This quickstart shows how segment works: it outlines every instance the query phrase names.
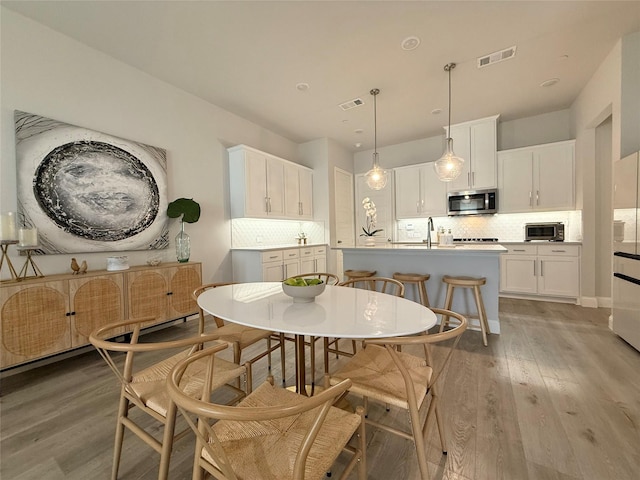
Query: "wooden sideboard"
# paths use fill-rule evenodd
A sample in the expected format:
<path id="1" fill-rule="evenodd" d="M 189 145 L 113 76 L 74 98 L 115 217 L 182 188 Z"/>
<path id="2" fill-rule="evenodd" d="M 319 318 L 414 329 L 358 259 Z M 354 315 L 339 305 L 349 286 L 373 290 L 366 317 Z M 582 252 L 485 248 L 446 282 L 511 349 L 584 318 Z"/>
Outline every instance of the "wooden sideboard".
<path id="1" fill-rule="evenodd" d="M 201 263 L 190 262 L 186 263 L 169 263 L 156 266 L 137 266 L 123 271 L 93 271 L 78 275 L 64 274 L 0 284 L 0 370 L 90 344 L 87 337 L 95 328 L 110 323 L 144 317 L 154 317 L 148 326 L 197 314 L 197 303 L 190 297 L 193 290 L 201 284 Z"/>

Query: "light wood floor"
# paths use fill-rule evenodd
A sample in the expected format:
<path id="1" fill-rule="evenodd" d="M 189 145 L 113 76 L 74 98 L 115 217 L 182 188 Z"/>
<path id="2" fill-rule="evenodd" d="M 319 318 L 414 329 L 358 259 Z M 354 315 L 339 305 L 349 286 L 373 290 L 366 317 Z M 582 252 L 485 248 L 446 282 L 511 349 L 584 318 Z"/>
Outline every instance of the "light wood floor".
<path id="1" fill-rule="evenodd" d="M 501 336 L 489 336 L 489 346 L 483 348 L 479 331 L 466 332 L 454 357 L 441 396 L 449 444 L 447 457 L 441 455 L 435 428 L 431 431 L 428 454 L 433 478 L 456 480 L 541 480 L 546 479 L 625 480 L 640 479 L 640 354 L 607 330 L 608 309 L 591 309 L 563 304 L 500 299 Z M 110 476 L 116 408 L 119 391 L 115 378 L 95 351 L 1 379 L 0 479 L 6 480 L 104 479 Z M 368 432 L 368 478 L 381 480 L 418 478 L 413 443 L 370 428 Z M 120 473 L 122 479 L 156 479 L 159 456 L 127 431 Z M 193 440 L 189 437 L 177 442 L 172 459 L 170 479 L 188 479 L 191 475 Z M 373 407 L 369 416 L 398 423 L 407 421 L 403 412 Z M 152 334 L 158 338 L 179 336 L 195 329 L 192 320 Z M 263 381 L 267 369 L 261 365 L 255 369 L 255 382 Z M 280 378 L 278 355 L 273 359 L 275 378 Z M 293 363 L 288 363 L 289 384 L 293 383 Z"/>

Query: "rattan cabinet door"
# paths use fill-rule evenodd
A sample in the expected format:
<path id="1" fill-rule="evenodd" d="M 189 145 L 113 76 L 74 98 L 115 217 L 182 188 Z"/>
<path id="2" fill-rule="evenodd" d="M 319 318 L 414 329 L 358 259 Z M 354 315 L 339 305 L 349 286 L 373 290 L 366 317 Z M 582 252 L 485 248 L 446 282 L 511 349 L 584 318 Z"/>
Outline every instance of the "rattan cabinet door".
<path id="1" fill-rule="evenodd" d="M 170 318 L 179 318 L 198 313 L 197 304 L 192 297 L 192 293 L 196 288 L 202 284 L 201 279 L 201 264 L 195 263 L 168 269 L 170 289 L 171 295 L 169 296 L 170 314 Z"/>
<path id="2" fill-rule="evenodd" d="M 159 268 L 151 270 L 134 271 L 127 273 L 127 279 L 128 305 L 127 310 L 129 319 L 138 319 L 146 317 L 153 317 L 154 321 L 146 322 L 142 326 L 146 326 L 162 322 L 169 318 L 168 311 L 169 284 L 163 268 Z"/>
<path id="3" fill-rule="evenodd" d="M 67 285 L 66 281 L 41 282 L 27 287 L 23 286 L 1 288 L 0 293 L 1 342 L 0 349 L 0 369 L 30 360 L 39 358 L 71 348 L 70 321 Z"/>
<path id="4" fill-rule="evenodd" d="M 89 344 L 88 336 L 96 328 L 111 323 L 124 321 L 124 274 L 111 274 L 102 276 L 69 280 L 69 290 L 72 308 L 71 323 L 71 339 L 73 347 Z M 113 333 L 124 333 L 124 328 L 122 331 Z"/>

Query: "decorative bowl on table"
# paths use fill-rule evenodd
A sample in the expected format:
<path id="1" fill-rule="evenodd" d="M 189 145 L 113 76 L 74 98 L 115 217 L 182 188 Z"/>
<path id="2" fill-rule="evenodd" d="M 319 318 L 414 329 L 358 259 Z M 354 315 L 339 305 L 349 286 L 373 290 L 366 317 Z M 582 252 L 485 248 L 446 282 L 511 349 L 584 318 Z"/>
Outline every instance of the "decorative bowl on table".
<path id="1" fill-rule="evenodd" d="M 323 293 L 325 289 L 326 285 L 322 280 L 317 279 L 289 278 L 282 282 L 282 287 L 285 294 L 293 298 L 293 303 L 307 303 L 315 301 L 315 297 Z"/>

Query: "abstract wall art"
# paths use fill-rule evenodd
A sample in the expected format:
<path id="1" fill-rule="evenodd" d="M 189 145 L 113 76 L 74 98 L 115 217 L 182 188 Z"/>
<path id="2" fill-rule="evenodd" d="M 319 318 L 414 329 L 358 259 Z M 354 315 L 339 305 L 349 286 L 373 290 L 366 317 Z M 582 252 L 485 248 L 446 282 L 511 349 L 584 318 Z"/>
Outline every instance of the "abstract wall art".
<path id="1" fill-rule="evenodd" d="M 102 133 L 26 112 L 15 111 L 17 187 L 19 218 L 25 225 L 38 228 L 40 249 L 37 253 L 48 254 L 159 249 L 168 247 L 167 184 L 166 150 Z"/>

